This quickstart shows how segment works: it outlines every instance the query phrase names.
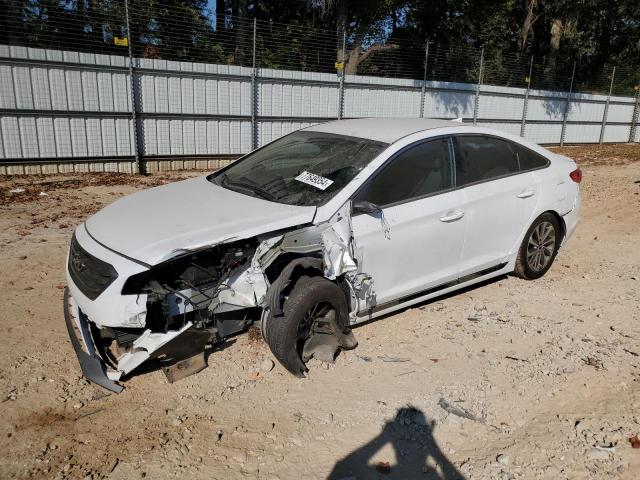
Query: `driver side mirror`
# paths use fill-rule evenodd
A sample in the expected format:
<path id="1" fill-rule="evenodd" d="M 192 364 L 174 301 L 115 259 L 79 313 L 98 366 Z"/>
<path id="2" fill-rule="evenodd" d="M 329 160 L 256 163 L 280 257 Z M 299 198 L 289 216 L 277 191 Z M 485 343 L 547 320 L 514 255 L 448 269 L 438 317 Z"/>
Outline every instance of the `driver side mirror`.
<path id="1" fill-rule="evenodd" d="M 373 214 L 381 212 L 383 210 L 379 206 L 374 203 L 367 201 L 357 201 L 352 204 L 352 213 L 358 213 Z"/>

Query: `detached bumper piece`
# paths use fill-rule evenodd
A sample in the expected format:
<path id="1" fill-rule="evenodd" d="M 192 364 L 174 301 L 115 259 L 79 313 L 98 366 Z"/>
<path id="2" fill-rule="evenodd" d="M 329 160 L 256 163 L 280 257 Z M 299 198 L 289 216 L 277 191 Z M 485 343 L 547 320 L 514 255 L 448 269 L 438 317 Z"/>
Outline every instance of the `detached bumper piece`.
<path id="1" fill-rule="evenodd" d="M 123 390 L 122 386 L 107 377 L 106 366 L 104 362 L 97 353 L 94 345 L 86 318 L 72 302 L 72 300 L 67 287 L 64 291 L 64 317 L 71 343 L 78 358 L 83 375 L 90 381 L 112 392 L 119 393 Z"/>

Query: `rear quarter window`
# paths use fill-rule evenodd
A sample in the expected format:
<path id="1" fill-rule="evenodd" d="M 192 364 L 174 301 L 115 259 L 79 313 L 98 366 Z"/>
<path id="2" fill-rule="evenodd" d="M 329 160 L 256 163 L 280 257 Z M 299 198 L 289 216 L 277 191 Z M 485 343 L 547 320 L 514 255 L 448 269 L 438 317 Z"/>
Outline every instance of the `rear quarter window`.
<path id="1" fill-rule="evenodd" d="M 517 152 L 521 171 L 533 170 L 534 169 L 543 168 L 547 166 L 549 162 L 547 158 L 523 146 L 517 145 Z"/>

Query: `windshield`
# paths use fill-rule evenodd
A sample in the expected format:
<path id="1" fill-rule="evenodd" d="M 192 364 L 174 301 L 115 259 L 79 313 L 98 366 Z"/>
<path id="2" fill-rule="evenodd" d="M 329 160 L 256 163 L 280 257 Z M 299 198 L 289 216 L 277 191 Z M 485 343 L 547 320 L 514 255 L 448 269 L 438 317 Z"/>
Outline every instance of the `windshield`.
<path id="1" fill-rule="evenodd" d="M 217 184 L 233 190 L 272 201 L 299 206 L 311 206 L 325 203 L 353 179 L 357 173 L 381 152 L 387 144 L 364 139 L 320 132 L 298 131 L 281 138 L 250 154 L 219 173 L 210 176 L 209 180 Z"/>

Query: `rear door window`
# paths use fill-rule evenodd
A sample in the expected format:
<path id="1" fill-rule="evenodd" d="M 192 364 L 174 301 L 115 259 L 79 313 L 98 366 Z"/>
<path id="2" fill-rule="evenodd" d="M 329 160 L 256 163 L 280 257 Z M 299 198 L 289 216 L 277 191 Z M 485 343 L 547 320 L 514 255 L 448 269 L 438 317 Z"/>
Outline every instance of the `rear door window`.
<path id="1" fill-rule="evenodd" d="M 453 170 L 449 153 L 449 145 L 447 138 L 422 142 L 410 147 L 400 153 L 367 183 L 355 199 L 369 201 L 379 206 L 385 206 L 433 194 L 453 187 L 452 172 Z"/>
<path id="2" fill-rule="evenodd" d="M 458 187 L 474 183 L 481 182 L 513 174 L 519 172 L 518 157 L 514 146 L 511 142 L 493 137 L 474 135 L 456 137 L 456 177 Z"/>

